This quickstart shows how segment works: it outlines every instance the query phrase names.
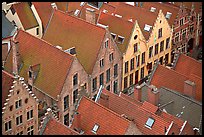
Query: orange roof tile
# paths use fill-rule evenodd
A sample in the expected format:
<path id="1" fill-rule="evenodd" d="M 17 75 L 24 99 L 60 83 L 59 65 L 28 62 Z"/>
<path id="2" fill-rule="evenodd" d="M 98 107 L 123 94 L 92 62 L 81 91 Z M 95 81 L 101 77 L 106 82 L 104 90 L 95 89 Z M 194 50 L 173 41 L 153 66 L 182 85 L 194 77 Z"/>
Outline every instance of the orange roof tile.
<path id="1" fill-rule="evenodd" d="M 39 25 L 28 3 L 29 2 L 22 2 L 12 5 L 15 10 L 16 11 L 19 18 L 25 30 L 32 29 L 30 28 L 37 27 Z"/>
<path id="2" fill-rule="evenodd" d="M 145 110 L 149 111 L 153 113 L 157 113 L 156 112 L 158 109 L 158 107 L 146 101 L 145 100 L 142 106 L 142 108 L 147 109 Z"/>
<path id="3" fill-rule="evenodd" d="M 202 10 L 202 2 L 175 2 L 174 4 L 177 6 L 181 6 L 179 5 L 182 4 L 188 9 L 191 10 L 192 6 L 193 3 L 194 3 L 195 12 L 198 14 L 201 10 L 202 12 L 201 8 Z"/>
<path id="4" fill-rule="evenodd" d="M 9 93 L 9 91 L 11 87 L 13 84 L 12 82 L 14 81 L 14 76 L 3 70 L 2 71 L 2 91 L 1 89 L 2 93 L 2 107 L 3 107 L 5 102 L 6 102 L 7 97 Z"/>
<path id="5" fill-rule="evenodd" d="M 86 134 L 95 134 L 91 132 L 95 124 L 99 125 L 98 132 L 97 130 L 97 135 L 124 135 L 128 128 L 130 124 L 130 121 L 122 117 L 114 112 L 91 100 L 86 97 L 82 97 L 77 111 L 80 115 L 81 113 L 81 118 L 80 122 L 81 128 L 84 132 Z M 75 125 L 75 121 L 73 121 L 73 125 Z"/>
<path id="6" fill-rule="evenodd" d="M 154 24 L 158 15 L 159 14 L 155 13 L 149 11 L 145 9 L 140 7 L 137 7 L 121 2 L 115 5 L 116 7 L 115 14 L 121 15 L 122 17 L 123 18 L 127 20 L 132 19 L 133 21 L 137 20 L 138 23 L 146 40 L 148 40 L 151 33 L 151 29 L 150 32 L 148 32 L 144 30 L 145 24 L 149 25 L 153 27 Z"/>
<path id="7" fill-rule="evenodd" d="M 23 62 L 23 66 L 20 71 L 19 75 L 23 77 L 24 77 L 26 81 L 28 77 L 27 71 L 28 73 L 29 66 L 32 65 L 40 64 L 39 72 L 37 77 L 34 83 L 34 85 L 52 97 L 56 99 L 57 97 L 60 93 L 62 89 L 63 85 L 68 73 L 68 71 L 71 66 L 73 60 L 73 56 L 58 49 L 54 47 L 50 44 L 43 40 L 35 37 L 20 29 L 16 37 L 16 40 L 19 41 L 19 50 L 20 56 Z M 5 69 L 13 70 L 12 69 L 12 54 L 9 54 L 9 58 L 7 63 L 5 65 Z"/>
<path id="8" fill-rule="evenodd" d="M 71 16 L 68 15 L 61 11 L 57 10 L 55 10 L 53 16 L 49 25 L 43 37 L 43 39 L 49 42 L 53 45 L 59 45 L 65 50 L 70 48 L 75 47 L 76 51 L 76 56 L 79 60 L 88 74 L 91 74 L 100 48 L 103 43 L 104 38 L 106 31 L 106 30 L 100 27 L 96 26 L 81 19 Z"/>
<path id="9" fill-rule="evenodd" d="M 43 133 L 43 135 L 78 135 L 78 133 L 65 125 L 53 118 L 50 118 L 47 124 L 46 125 L 45 129 Z"/>
<path id="10" fill-rule="evenodd" d="M 99 16 L 98 23 L 108 26 L 108 28 L 110 31 L 111 32 L 121 36 L 124 37 L 124 42 L 122 44 L 118 43 L 117 43 L 119 50 L 123 53 L 125 52 L 127 48 L 129 43 L 128 43 L 130 39 L 134 26 L 134 23 L 123 19 L 124 18 L 121 18 L 114 16 L 113 15 L 102 12 L 101 13 Z"/>
<path id="11" fill-rule="evenodd" d="M 35 6 L 35 10 L 36 9 L 39 16 L 42 22 L 42 24 L 44 29 L 44 31 L 46 27 L 50 18 L 52 13 L 52 9 L 51 2 L 33 2 L 31 3 Z"/>

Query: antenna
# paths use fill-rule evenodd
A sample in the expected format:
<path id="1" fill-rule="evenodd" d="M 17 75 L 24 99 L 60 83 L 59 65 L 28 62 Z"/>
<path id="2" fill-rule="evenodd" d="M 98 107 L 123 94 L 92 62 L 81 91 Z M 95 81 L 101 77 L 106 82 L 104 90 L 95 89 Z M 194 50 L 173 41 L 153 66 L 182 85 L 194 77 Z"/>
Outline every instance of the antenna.
<path id="1" fill-rule="evenodd" d="M 97 94 L 96 99 L 95 97 L 95 102 L 99 101 L 98 100 L 98 97 L 99 99 L 103 88 L 103 85 L 101 85 Z"/>

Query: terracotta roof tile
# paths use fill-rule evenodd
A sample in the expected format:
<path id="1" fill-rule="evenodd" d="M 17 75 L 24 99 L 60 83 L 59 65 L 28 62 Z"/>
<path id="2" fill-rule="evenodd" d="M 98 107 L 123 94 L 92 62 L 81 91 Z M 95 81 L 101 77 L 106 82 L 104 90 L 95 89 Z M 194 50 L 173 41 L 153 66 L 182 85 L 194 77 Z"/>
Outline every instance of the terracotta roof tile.
<path id="1" fill-rule="evenodd" d="M 105 29 L 98 27 L 81 19 L 65 14 L 65 13 L 58 10 L 55 10 L 49 26 L 44 35 L 43 38 L 44 39 L 49 42 L 53 45 L 59 45 L 65 50 L 70 48 L 75 47 L 76 51 L 76 56 L 79 60 L 88 74 L 91 74 L 100 48 L 104 39 L 104 38 L 106 31 Z"/>
<path id="2" fill-rule="evenodd" d="M 78 133 L 65 125 L 61 123 L 55 119 L 54 118 L 50 118 L 50 119 L 46 125 L 45 129 L 43 133 L 43 135 L 78 135 Z"/>
<path id="3" fill-rule="evenodd" d="M 118 36 L 119 35 L 123 37 L 124 37 L 124 41 L 123 44 L 117 43 L 118 47 L 123 54 L 126 50 L 129 43 L 128 43 L 132 33 L 134 27 L 134 23 L 123 19 L 124 18 L 121 18 L 114 16 L 113 15 L 101 12 L 101 14 L 99 16 L 98 23 L 108 26 L 108 28 L 110 31 L 110 32 L 114 33 Z M 117 39 L 116 40 L 117 42 Z"/>
<path id="4" fill-rule="evenodd" d="M 146 101 L 145 100 L 142 106 L 142 108 L 147 109 L 145 110 L 149 111 L 153 113 L 157 113 L 156 112 L 158 109 L 158 107 Z"/>
<path id="5" fill-rule="evenodd" d="M 3 70 L 2 71 L 2 107 L 3 107 L 5 102 L 6 102 L 7 97 L 9 93 L 9 91 L 11 87 L 13 84 L 12 82 L 14 81 L 14 76 Z"/>
<path id="6" fill-rule="evenodd" d="M 95 134 L 91 132 L 95 124 L 99 125 L 99 128 L 97 132 L 97 135 L 102 135 L 106 134 L 113 135 L 124 135 L 130 124 L 130 121 L 122 117 L 114 112 L 91 100 L 85 97 L 82 97 L 77 111 L 80 115 L 81 113 L 81 121 L 80 119 L 81 128 L 84 132 L 84 134 Z M 75 125 L 75 121 L 73 121 L 73 125 Z"/>
<path id="7" fill-rule="evenodd" d="M 38 25 L 38 23 L 28 3 L 29 2 L 22 2 L 12 5 L 15 10 L 16 11 L 19 18 L 25 30 L 30 29 L 34 27 L 37 27 Z"/>
<path id="8" fill-rule="evenodd" d="M 31 3 L 35 6 L 35 10 L 36 9 L 39 16 L 42 22 L 42 24 L 44 29 L 44 31 L 46 27 L 50 18 L 52 13 L 52 9 L 51 2 L 33 2 Z"/>
<path id="9" fill-rule="evenodd" d="M 194 3 L 195 12 L 198 14 L 198 13 L 203 10 L 199 10 L 202 8 L 202 2 L 176 2 L 174 3 L 176 6 L 180 6 L 180 4 L 183 4 L 187 9 L 191 10 L 192 6 L 193 3 Z"/>

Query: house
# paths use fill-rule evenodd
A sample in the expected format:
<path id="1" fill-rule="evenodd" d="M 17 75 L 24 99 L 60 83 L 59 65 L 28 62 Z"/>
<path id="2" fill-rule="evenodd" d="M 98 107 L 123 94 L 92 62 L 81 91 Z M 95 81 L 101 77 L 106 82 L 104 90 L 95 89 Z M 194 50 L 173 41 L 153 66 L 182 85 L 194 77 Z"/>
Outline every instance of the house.
<path id="1" fill-rule="evenodd" d="M 3 10 L 5 13 L 6 18 L 8 18 L 8 20 L 14 24 L 19 28 L 20 28 L 25 31 L 35 36 L 40 38 L 42 35 L 42 27 L 41 22 L 37 22 L 40 20 L 37 20 L 31 8 L 32 4 L 31 2 L 19 2 L 15 3 L 6 3 L 6 5 L 4 9 Z"/>
<path id="2" fill-rule="evenodd" d="M 3 70 L 2 71 L 2 134 L 5 135 L 36 135 L 38 132 L 38 100 L 34 93 L 30 91 L 26 83 L 25 82 L 23 77 L 17 76 L 15 77 Z"/>
<path id="3" fill-rule="evenodd" d="M 55 9 L 47 29 L 44 34 L 43 39 L 49 42 L 53 45 L 57 45 L 61 47 L 63 51 L 68 52 L 72 50 L 74 54 L 82 65 L 88 75 L 89 81 L 86 85 L 89 92 L 90 97 L 96 96 L 98 90 L 101 84 L 107 89 L 112 92 L 118 94 L 121 87 L 121 76 L 122 62 L 121 58 L 122 58 L 121 54 L 113 40 L 112 40 L 110 32 L 106 28 L 100 27 L 76 17 L 68 15 L 64 12 Z"/>
<path id="4" fill-rule="evenodd" d="M 116 8 L 113 15 L 127 21 L 135 23 L 134 28 L 130 34 L 130 36 L 125 38 L 129 43 L 123 47 L 123 69 L 122 90 L 129 87 L 133 84 L 141 84 L 146 78 L 151 71 L 153 65 L 158 59 L 162 65 L 167 65 L 170 61 L 171 43 L 172 31 L 162 11 L 158 13 L 151 12 L 143 8 L 138 8 L 128 4 L 120 2 L 116 3 L 109 3 L 114 5 Z M 103 19 L 99 19 L 99 22 L 103 23 Z M 135 63 L 137 67 L 133 67 Z M 112 22 L 110 20 L 107 24 Z M 122 47 L 120 44 L 117 46 Z M 110 28 L 111 31 L 111 25 Z M 116 25 L 115 28 L 116 30 Z"/>
<path id="5" fill-rule="evenodd" d="M 134 92 L 134 97 L 136 98 L 132 98 L 122 93 L 121 92 L 119 96 L 111 93 L 104 89 L 103 89 L 98 101 L 100 102 L 98 103 L 109 109 L 120 115 L 121 115 L 132 121 L 141 132 L 144 135 L 169 135 L 178 134 L 176 135 L 192 134 L 194 133 L 192 128 L 187 121 L 184 121 L 177 118 L 167 113 L 162 111 L 156 106 L 146 101 L 145 102 L 141 102 L 138 100 L 141 96 L 138 92 Z M 151 99 L 150 100 L 154 101 L 157 96 L 154 96 L 154 94 L 149 94 Z"/>
<path id="6" fill-rule="evenodd" d="M 79 134 L 88 135 L 141 135 L 141 133 L 133 123 L 109 109 L 101 105 L 86 97 L 82 97 L 79 102 L 78 106 L 73 119 L 73 124 L 72 122 L 71 128 L 78 132 Z"/>
<path id="7" fill-rule="evenodd" d="M 53 113 L 51 109 L 49 108 L 48 108 L 46 113 L 45 114 L 44 120 L 42 121 L 40 127 L 39 131 L 39 135 L 79 135 L 78 133 L 70 128 L 63 124 L 53 117 L 52 113 Z"/>
<path id="8" fill-rule="evenodd" d="M 39 118 L 46 112 L 47 106 L 54 110 L 56 115 L 60 122 L 64 123 L 65 125 L 69 125 L 69 120 L 75 108 L 76 101 L 79 93 L 83 92 L 87 93 L 87 87 L 84 87 L 88 81 L 88 76 L 84 69 L 78 60 L 75 56 L 65 52 L 60 49 L 43 40 L 31 35 L 23 30 L 19 30 L 15 37 L 12 43 L 12 50 L 8 56 L 5 66 L 5 70 L 12 74 L 12 73 L 17 74 L 25 78 L 25 80 L 28 84 L 29 89 L 35 93 L 39 100 Z"/>

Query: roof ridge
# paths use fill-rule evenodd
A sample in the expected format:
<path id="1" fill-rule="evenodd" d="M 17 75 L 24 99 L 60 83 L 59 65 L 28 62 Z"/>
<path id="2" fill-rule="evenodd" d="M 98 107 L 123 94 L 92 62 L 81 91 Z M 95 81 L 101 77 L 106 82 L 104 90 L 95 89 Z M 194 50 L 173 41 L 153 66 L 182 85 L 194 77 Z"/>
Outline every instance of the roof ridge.
<path id="1" fill-rule="evenodd" d="M 90 99 L 85 96 L 82 97 L 89 101 L 104 109 L 109 112 L 124 120 L 125 120 L 125 121 L 130 123 L 131 121 L 128 120 L 115 112 L 110 109 L 109 109 L 98 103 L 97 103 Z"/>
<path id="2" fill-rule="evenodd" d="M 15 78 L 13 75 L 4 70 L 1 71 L 12 78 Z"/>
<path id="3" fill-rule="evenodd" d="M 192 73 L 191 72 L 190 76 L 193 76 L 199 79 L 200 80 L 202 80 L 202 77 L 200 77 Z"/>

